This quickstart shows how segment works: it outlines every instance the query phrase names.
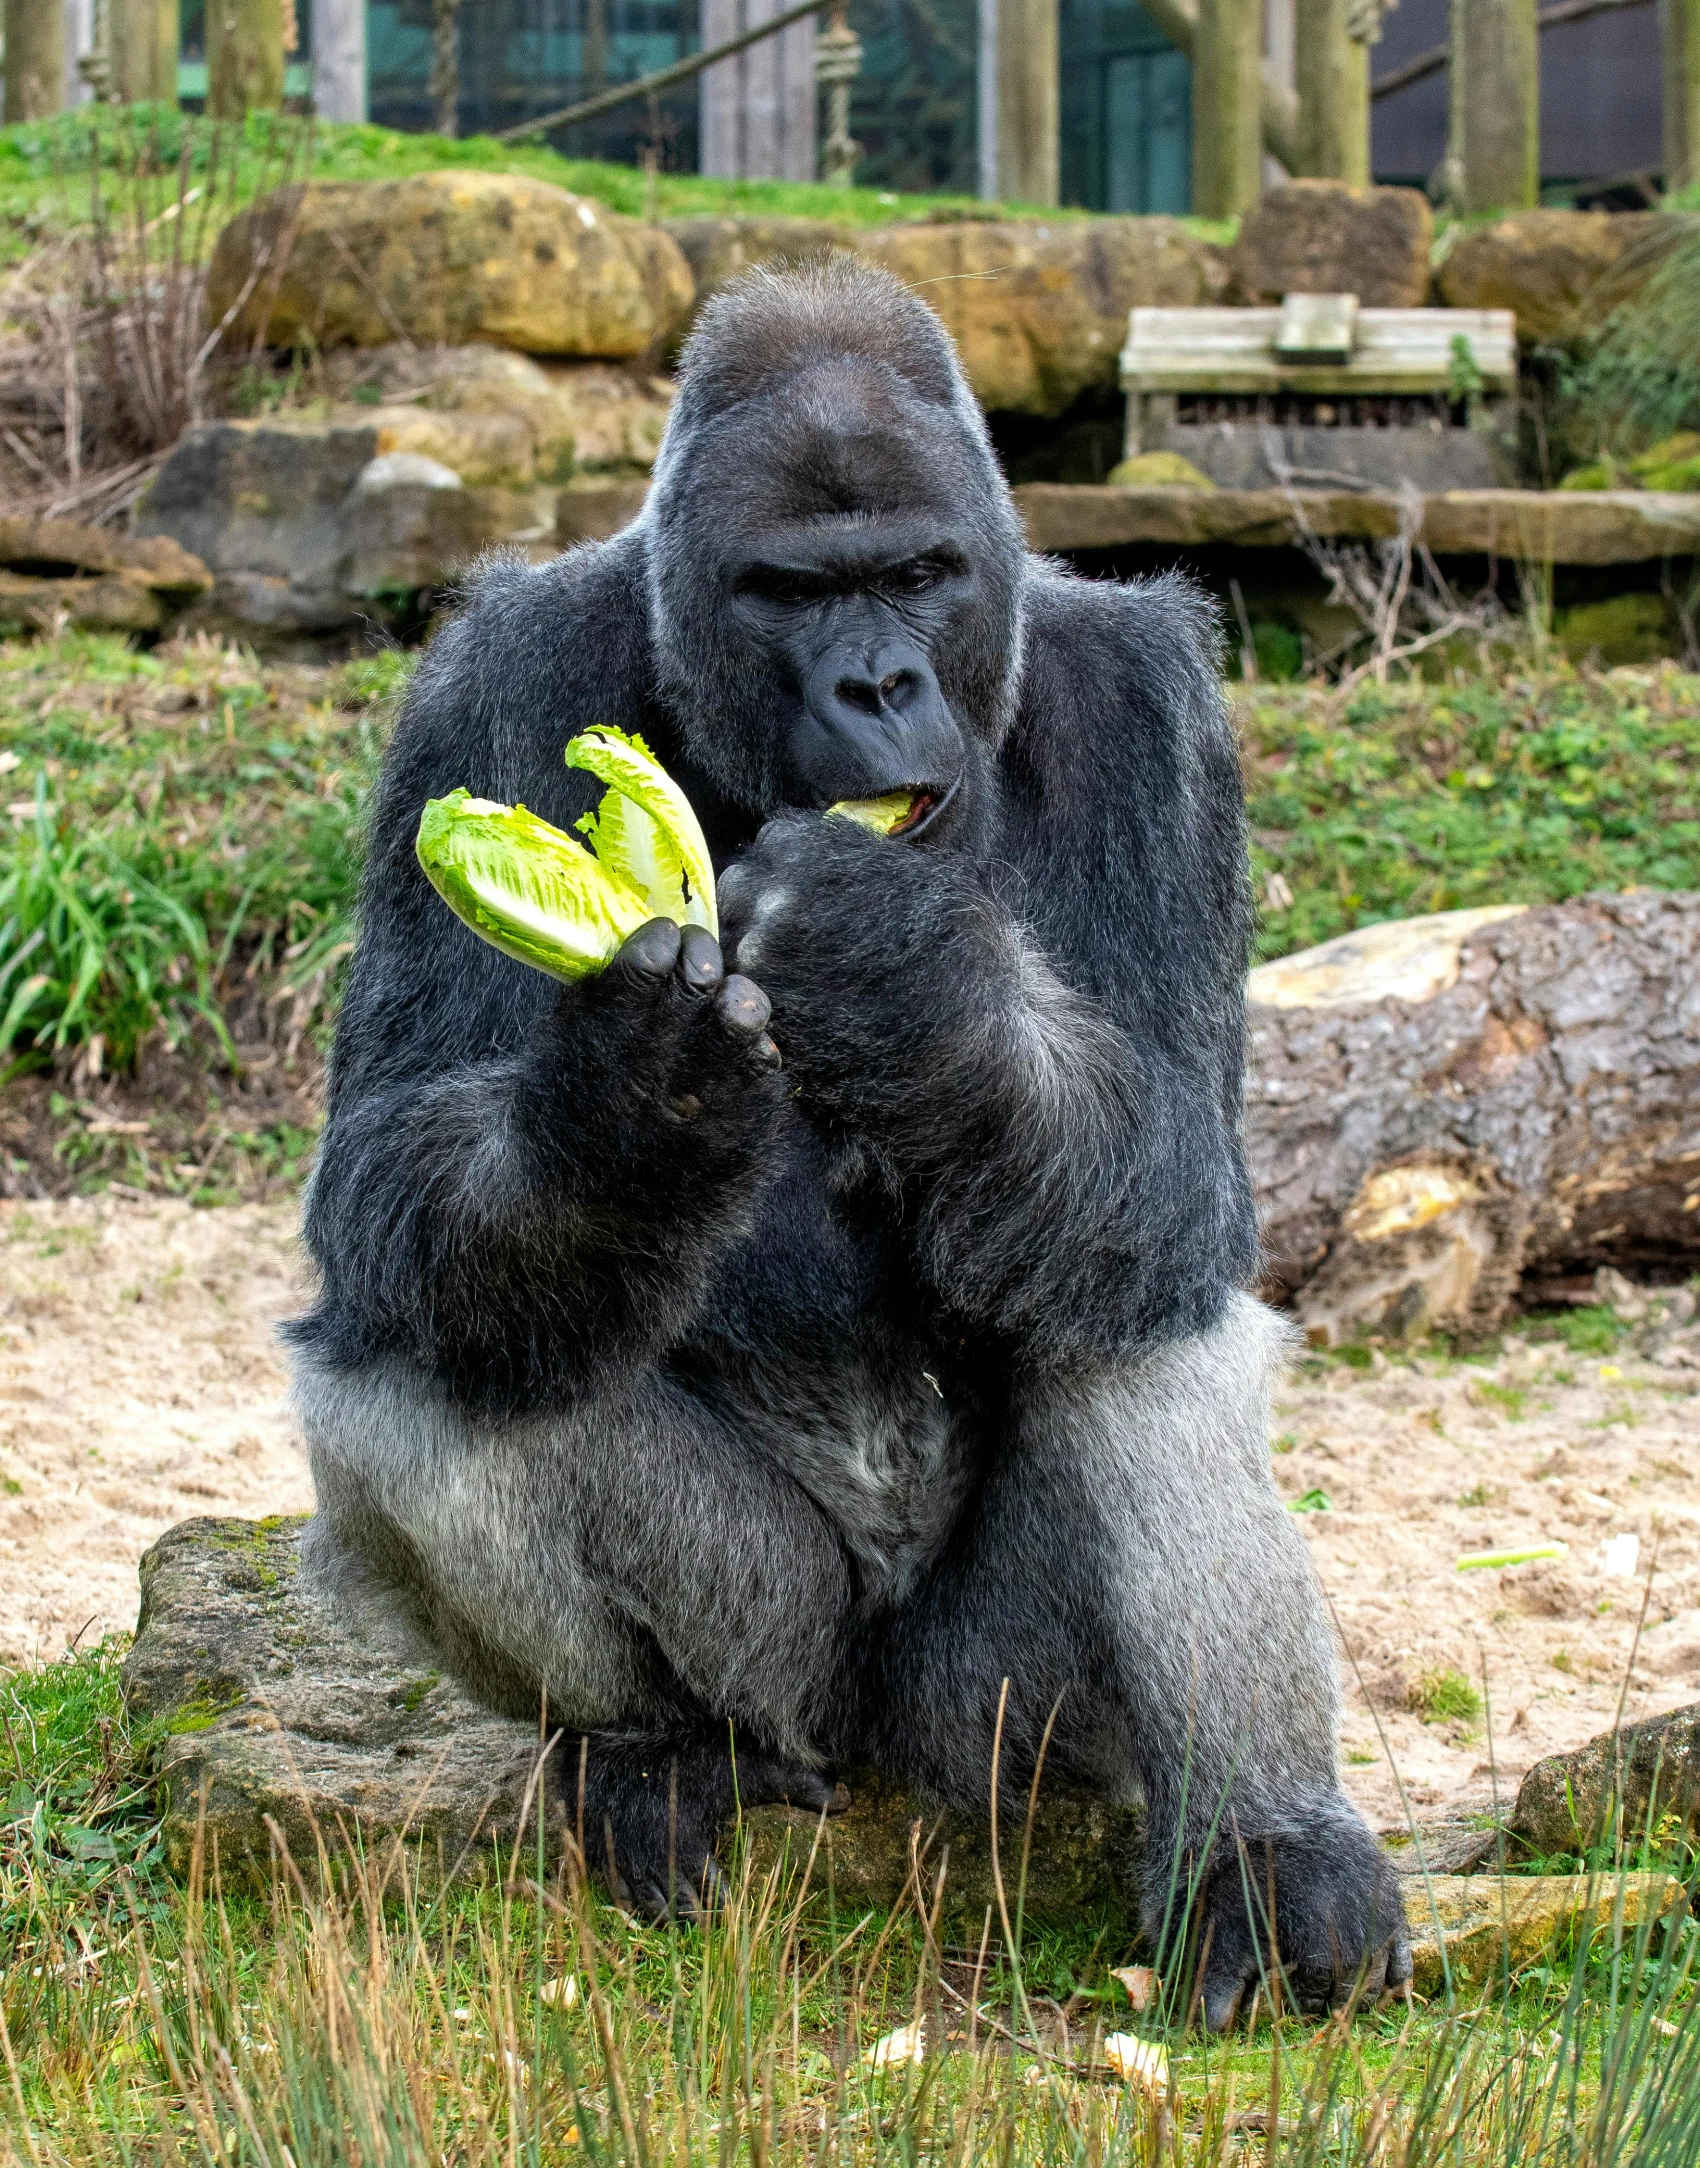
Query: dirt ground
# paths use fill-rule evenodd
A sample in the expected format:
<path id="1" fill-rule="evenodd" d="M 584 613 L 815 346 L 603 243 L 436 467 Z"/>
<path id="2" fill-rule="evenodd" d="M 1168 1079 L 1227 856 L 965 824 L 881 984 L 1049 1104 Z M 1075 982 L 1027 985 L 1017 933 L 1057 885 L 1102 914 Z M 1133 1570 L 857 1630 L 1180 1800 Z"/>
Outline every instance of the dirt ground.
<path id="1" fill-rule="evenodd" d="M 1276 1398 L 1276 1478 L 1290 1502 L 1321 1492 L 1329 1504 L 1298 1515 L 1336 1612 L 1349 1663 L 1342 1740 L 1348 1786 L 1379 1828 L 1404 1826 L 1406 1805 L 1425 1823 L 1487 1806 L 1544 1753 L 1578 1744 L 1614 1721 L 1645 1592 L 1648 1602 L 1625 1705 L 1632 1718 L 1700 1699 L 1700 1327 L 1601 1359 L 1511 1340 L 1491 1364 L 1435 1359 L 1293 1376 Z M 301 1304 L 306 1283 L 292 1206 L 213 1207 L 104 1198 L 0 1205 L 0 1664 L 50 1661 L 72 1642 L 134 1625 L 137 1559 L 153 1537 L 184 1516 L 304 1511 L 312 1493 L 290 1415 L 277 1324 Z M 1423 1715 L 1411 1704 L 1447 1672 L 1481 1685 L 1486 1667 L 1487 1715 Z M 1569 1546 L 1563 1563 L 1458 1573 L 1460 1553 L 1556 1540 Z"/>

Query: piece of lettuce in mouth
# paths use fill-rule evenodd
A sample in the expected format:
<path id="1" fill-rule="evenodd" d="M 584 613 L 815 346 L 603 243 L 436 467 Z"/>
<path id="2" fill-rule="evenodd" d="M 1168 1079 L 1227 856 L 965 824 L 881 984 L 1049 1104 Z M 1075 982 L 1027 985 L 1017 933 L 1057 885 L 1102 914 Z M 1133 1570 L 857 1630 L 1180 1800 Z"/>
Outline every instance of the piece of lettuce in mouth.
<path id="1" fill-rule="evenodd" d="M 891 835 L 911 818 L 918 797 L 926 794 L 904 789 L 870 799 L 840 801 L 828 808 L 828 816 L 849 819 L 882 835 Z"/>
<path id="2" fill-rule="evenodd" d="M 607 786 L 598 809 L 577 822 L 584 844 L 525 809 L 475 797 L 462 788 L 425 805 L 416 841 L 418 861 L 439 895 L 472 931 L 514 959 L 567 982 L 595 974 L 638 927 L 660 916 L 718 933 L 714 880 L 707 844 L 687 798 L 639 738 L 604 726 L 575 737 L 564 750 L 567 764 L 587 770 Z"/>

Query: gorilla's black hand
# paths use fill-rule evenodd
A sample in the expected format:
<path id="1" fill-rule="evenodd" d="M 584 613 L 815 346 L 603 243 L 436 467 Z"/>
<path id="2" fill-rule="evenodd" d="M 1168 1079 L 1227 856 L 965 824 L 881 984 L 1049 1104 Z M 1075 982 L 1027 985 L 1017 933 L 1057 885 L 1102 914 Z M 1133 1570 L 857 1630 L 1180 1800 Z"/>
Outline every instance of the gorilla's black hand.
<path id="1" fill-rule="evenodd" d="M 588 1865 L 603 1875 L 617 1900 L 654 1919 L 697 1917 L 720 1881 L 714 1852 L 718 1833 L 736 1811 L 785 1803 L 815 1813 L 839 1814 L 849 1805 L 848 1794 L 824 1773 L 741 1744 L 734 1761 L 725 1732 L 716 1731 L 591 1736 L 586 1740 L 563 1740 L 550 1764 L 561 1808 L 570 1830 L 582 1826 Z"/>
<path id="2" fill-rule="evenodd" d="M 1268 1911 L 1272 1887 L 1283 1999 L 1309 2014 L 1327 2011 L 1352 2000 L 1372 2007 L 1386 1991 L 1403 1987 L 1411 1977 L 1410 1940 L 1398 1878 L 1370 1831 L 1354 1816 L 1341 1815 L 1302 1835 L 1220 1842 L 1199 1901 L 1195 1924 L 1202 1967 L 1201 2006 L 1207 2029 L 1222 2032 L 1248 2006 L 1251 1990 L 1269 1975 Z"/>
<path id="3" fill-rule="evenodd" d="M 657 917 L 630 936 L 604 970 L 575 990 L 579 1016 L 598 1025 L 607 1037 L 624 1087 L 653 1113 L 670 1120 L 733 1119 L 752 1082 L 779 1061 L 766 1027 L 772 1007 L 765 993 L 746 976 L 726 973 L 720 944 L 704 929 Z"/>
<path id="4" fill-rule="evenodd" d="M 759 977 L 774 1006 L 774 1025 L 788 1068 L 810 1097 L 842 1111 L 872 1113 L 901 1099 L 906 1083 L 938 1081 L 928 1053 L 975 1002 L 986 1012 L 985 975 L 995 966 L 989 907 L 961 866 L 914 844 L 878 837 L 850 820 L 786 814 L 770 821 L 719 882 L 723 938 L 738 967 Z"/>

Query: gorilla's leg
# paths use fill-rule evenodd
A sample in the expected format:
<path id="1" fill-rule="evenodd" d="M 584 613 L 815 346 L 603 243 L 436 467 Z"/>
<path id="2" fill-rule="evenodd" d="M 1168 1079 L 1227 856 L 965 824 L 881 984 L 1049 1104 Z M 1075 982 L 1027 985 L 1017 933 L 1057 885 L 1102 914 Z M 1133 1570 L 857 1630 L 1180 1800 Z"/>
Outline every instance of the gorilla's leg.
<path id="1" fill-rule="evenodd" d="M 327 1598 L 350 1603 L 372 1582 L 401 1590 L 445 1663 L 483 1700 L 531 1716 L 545 1695 L 549 1720 L 567 1731 L 552 1759 L 568 1823 L 582 1815 L 587 1853 L 648 1910 L 690 1909 L 711 1863 L 715 1833 L 734 1807 L 783 1799 L 819 1810 L 837 1803 L 819 1767 L 837 1699 L 850 1598 L 850 1576 L 835 1531 L 806 1494 L 670 1382 L 653 1374 L 580 1410 L 499 1422 L 469 1418 L 443 1391 L 400 1364 L 343 1374 L 305 1359 L 297 1365 L 297 1403 L 309 1446 L 319 1507 L 305 1542 L 305 1568 Z"/>
<path id="2" fill-rule="evenodd" d="M 1279 1955 L 1301 2000 L 1323 2002 L 1407 1976 L 1403 1916 L 1393 1871 L 1339 1787 L 1336 1762 L 1336 1677 L 1331 1635 L 1307 1552 L 1271 1482 L 1266 1441 L 1269 1378 L 1281 1352 L 1278 1322 L 1250 1298 L 1236 1297 L 1218 1328 L 1094 1376 L 1038 1376 L 1019 1389 L 1007 1442 L 970 1523 L 916 1605 L 893 1624 L 875 1697 L 886 1761 L 967 1806 L 986 1799 L 1001 1681 L 1010 1679 L 1000 1766 L 1013 1803 L 1021 1798 L 1053 1706 L 1058 1716 L 1046 1767 L 1116 1798 L 1143 1795 L 1149 1822 L 1144 1924 L 1154 1936 L 1178 1928 L 1192 1877 L 1199 1891 L 1193 1919 L 1210 1938 L 1203 1989 L 1208 2022 L 1225 2025 L 1258 1969 L 1261 1934 L 1248 1921 L 1274 1876 Z"/>

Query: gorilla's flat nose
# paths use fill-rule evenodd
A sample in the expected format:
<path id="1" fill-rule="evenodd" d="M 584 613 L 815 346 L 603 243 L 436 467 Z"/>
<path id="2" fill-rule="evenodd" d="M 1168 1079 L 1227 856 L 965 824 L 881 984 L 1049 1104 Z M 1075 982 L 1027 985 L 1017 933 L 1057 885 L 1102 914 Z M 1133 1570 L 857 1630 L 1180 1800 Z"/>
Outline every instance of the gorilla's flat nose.
<path id="1" fill-rule="evenodd" d="M 839 799 L 873 796 L 908 785 L 944 787 L 954 781 L 962 763 L 962 738 L 927 656 L 918 644 L 899 640 L 839 641 L 818 655 L 804 676 L 803 709 L 790 750 L 793 770 L 806 802 L 831 803 Z"/>
<path id="2" fill-rule="evenodd" d="M 877 716 L 886 710 L 901 715 L 913 702 L 934 687 L 930 668 L 919 657 L 900 659 L 882 656 L 858 666 L 841 667 L 829 694 L 833 701 L 864 716 Z"/>

